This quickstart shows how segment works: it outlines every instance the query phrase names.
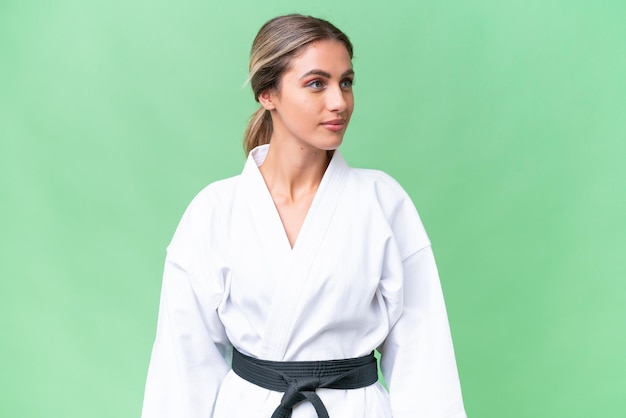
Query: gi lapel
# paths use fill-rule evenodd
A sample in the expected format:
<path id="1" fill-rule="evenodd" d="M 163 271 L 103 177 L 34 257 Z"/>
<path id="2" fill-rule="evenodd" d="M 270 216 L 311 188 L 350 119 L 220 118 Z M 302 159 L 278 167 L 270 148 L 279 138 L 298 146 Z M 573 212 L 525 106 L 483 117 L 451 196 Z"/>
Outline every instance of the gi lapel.
<path id="1" fill-rule="evenodd" d="M 262 163 L 269 149 L 269 145 L 265 145 L 255 149 L 246 163 L 243 178 L 245 182 L 244 192 L 249 195 L 244 198 L 249 202 L 255 232 L 258 232 L 258 238 L 270 244 L 269 250 L 280 257 L 282 260 L 288 252 L 292 251 L 279 215 L 269 191 L 258 166 Z"/>
<path id="2" fill-rule="evenodd" d="M 349 168 L 337 150 L 332 159 L 324 175 L 305 219 L 294 247 L 286 263 L 282 263 L 283 268 L 279 271 L 275 284 L 275 291 L 265 327 L 265 333 L 262 338 L 262 359 L 283 361 L 288 346 L 293 325 L 296 318 L 300 313 L 298 308 L 302 297 L 301 292 L 307 282 L 315 279 L 308 276 L 322 245 L 334 213 L 339 202 L 348 178 Z M 277 210 L 273 217 L 280 221 Z M 284 234 L 284 229 L 280 223 L 281 228 Z"/>

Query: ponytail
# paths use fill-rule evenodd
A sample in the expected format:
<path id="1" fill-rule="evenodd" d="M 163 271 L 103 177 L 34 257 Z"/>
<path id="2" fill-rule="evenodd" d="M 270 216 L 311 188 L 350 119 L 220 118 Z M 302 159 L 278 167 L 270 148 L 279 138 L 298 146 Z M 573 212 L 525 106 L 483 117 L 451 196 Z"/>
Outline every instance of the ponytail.
<path id="1" fill-rule="evenodd" d="M 273 130 L 272 121 L 270 112 L 261 107 L 253 113 L 249 120 L 244 136 L 243 144 L 246 155 L 248 155 L 251 150 L 260 145 L 269 144 Z"/>

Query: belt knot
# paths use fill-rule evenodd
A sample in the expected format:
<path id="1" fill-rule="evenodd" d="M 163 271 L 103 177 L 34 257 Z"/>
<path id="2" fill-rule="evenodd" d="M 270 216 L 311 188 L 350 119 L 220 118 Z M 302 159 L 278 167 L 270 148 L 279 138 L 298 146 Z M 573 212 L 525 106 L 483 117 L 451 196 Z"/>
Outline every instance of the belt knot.
<path id="1" fill-rule="evenodd" d="M 312 404 L 319 418 L 330 418 L 326 408 L 316 392 L 317 388 L 344 389 L 353 389 L 365 387 L 375 383 L 378 379 L 376 363 L 373 353 L 362 357 L 338 360 L 314 361 L 290 361 L 280 362 L 257 359 L 245 355 L 234 348 L 233 353 L 232 369 L 235 373 L 244 379 L 263 388 L 284 393 L 279 405 L 270 418 L 291 418 L 293 407 L 305 400 Z"/>
<path id="2" fill-rule="evenodd" d="M 315 391 L 320 385 L 320 378 L 313 376 L 306 376 L 304 377 L 287 379 L 288 385 L 281 400 L 280 405 L 271 417 L 274 418 L 289 418 L 292 414 L 292 408 L 301 401 L 308 400 L 312 403 L 320 417 L 327 418 L 328 413 Z"/>

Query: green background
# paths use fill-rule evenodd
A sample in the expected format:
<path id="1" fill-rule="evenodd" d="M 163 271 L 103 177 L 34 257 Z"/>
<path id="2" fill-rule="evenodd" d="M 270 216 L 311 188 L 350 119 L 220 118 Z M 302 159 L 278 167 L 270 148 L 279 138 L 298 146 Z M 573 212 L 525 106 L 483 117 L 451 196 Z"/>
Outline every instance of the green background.
<path id="1" fill-rule="evenodd" d="M 296 11 L 327 18 L 347 32 L 355 44 L 356 108 L 342 151 L 350 165 L 383 169 L 397 178 L 412 195 L 433 242 L 448 306 L 467 412 L 472 417 L 626 417 L 626 44 L 626 3 L 621 0 L 347 1 L 294 1 L 124 0 L 2 0 L 0 10 L 0 417 L 138 417 L 156 320 L 164 250 L 187 203 L 206 183 L 240 172 L 244 158 L 240 143 L 246 120 L 256 106 L 246 81 L 249 46 L 260 25 L 272 16 Z"/>

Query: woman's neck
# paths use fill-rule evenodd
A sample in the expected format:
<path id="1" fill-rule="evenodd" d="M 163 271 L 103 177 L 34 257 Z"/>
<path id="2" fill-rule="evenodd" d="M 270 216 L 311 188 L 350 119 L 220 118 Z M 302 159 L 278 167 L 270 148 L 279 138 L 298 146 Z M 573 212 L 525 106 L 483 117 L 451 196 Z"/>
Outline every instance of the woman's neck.
<path id="1" fill-rule="evenodd" d="M 266 157 L 260 168 L 261 173 L 270 192 L 274 198 L 289 202 L 296 202 L 302 197 L 308 196 L 316 191 L 327 168 L 332 154 L 326 151 L 302 146 L 292 143 L 282 143 L 278 141 L 272 141 Z"/>

